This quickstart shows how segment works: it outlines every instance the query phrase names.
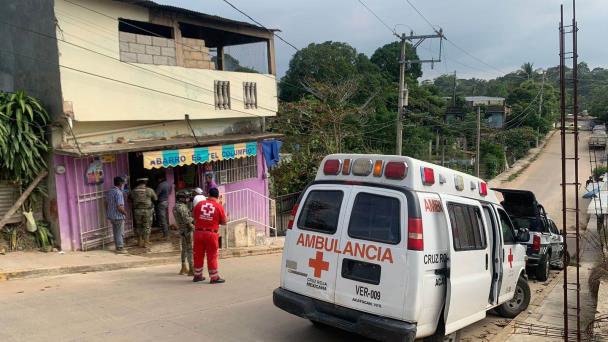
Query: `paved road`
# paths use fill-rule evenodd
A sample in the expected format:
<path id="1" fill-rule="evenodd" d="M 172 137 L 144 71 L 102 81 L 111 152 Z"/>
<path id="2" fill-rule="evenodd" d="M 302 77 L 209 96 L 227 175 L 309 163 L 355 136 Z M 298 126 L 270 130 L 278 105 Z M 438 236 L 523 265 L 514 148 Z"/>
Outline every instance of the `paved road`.
<path id="1" fill-rule="evenodd" d="M 272 291 L 278 284 L 279 254 L 221 260 L 220 269 L 228 283 L 221 285 L 210 285 L 206 283 L 192 283 L 188 277 L 177 275 L 178 265 L 97 273 L 71 275 L 38 279 L 26 279 L 0 283 L 0 342 L 26 341 L 185 341 L 189 340 L 204 341 L 342 341 L 347 338 L 356 340 L 358 337 L 335 330 L 320 330 L 307 321 L 285 313 L 274 307 L 272 303 Z"/>
<path id="2" fill-rule="evenodd" d="M 271 292 L 278 284 L 280 255 L 269 255 L 221 260 L 221 270 L 228 282 L 222 285 L 192 284 L 187 277 L 177 276 L 178 265 L 89 274 L 81 274 L 39 279 L 9 281 L 0 284 L 0 341 L 153 341 L 176 340 L 219 341 L 326 341 L 361 340 L 356 336 L 333 329 L 317 329 L 307 321 L 282 312 L 272 305 Z M 559 135 L 555 134 L 546 149 L 520 177 L 504 187 L 516 187 L 533 190 L 553 217 L 560 219 L 560 202 Z M 504 320 L 491 315 L 486 319 L 464 330 L 464 341 L 490 340 L 504 325 Z M 582 180 L 588 175 L 589 163 L 584 151 L 581 166 Z M 533 295 L 542 290 L 542 284 L 533 284 Z"/>

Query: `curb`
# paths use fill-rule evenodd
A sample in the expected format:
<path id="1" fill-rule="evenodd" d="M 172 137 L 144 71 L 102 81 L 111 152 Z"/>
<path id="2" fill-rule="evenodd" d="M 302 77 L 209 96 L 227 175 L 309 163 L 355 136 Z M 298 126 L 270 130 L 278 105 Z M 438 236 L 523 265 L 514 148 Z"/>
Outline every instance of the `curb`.
<path id="1" fill-rule="evenodd" d="M 152 257 L 148 260 L 141 260 L 125 262 L 75 266 L 70 266 L 42 269 L 35 269 L 4 272 L 0 272 L 0 282 L 17 279 L 35 278 L 80 273 L 99 272 L 135 268 L 140 268 L 152 266 L 157 266 L 175 263 L 179 263 L 179 254 L 175 252 L 173 256 L 157 257 Z M 271 247 L 263 249 L 232 249 L 220 250 L 219 258 L 222 259 L 251 256 L 272 254 L 281 253 L 284 247 Z"/>

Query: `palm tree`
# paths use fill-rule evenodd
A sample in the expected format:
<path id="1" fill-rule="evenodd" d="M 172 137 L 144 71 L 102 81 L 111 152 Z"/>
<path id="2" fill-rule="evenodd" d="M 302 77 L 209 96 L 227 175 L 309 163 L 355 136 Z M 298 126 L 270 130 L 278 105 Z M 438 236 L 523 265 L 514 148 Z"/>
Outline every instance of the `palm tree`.
<path id="1" fill-rule="evenodd" d="M 535 73 L 533 63 L 527 62 L 520 67 L 519 73 L 520 73 L 527 77 L 527 79 L 528 79 L 532 78 Z"/>

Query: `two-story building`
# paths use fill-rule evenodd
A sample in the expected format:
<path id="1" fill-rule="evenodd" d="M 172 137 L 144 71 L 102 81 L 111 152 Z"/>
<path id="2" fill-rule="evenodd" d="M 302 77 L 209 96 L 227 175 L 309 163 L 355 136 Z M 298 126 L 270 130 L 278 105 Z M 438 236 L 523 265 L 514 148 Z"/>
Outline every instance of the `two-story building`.
<path id="1" fill-rule="evenodd" d="M 258 229 L 267 233 L 270 228 L 267 175 L 263 147 L 273 143 L 276 135 L 265 133 L 265 119 L 277 115 L 277 82 L 275 76 L 274 35 L 272 31 L 258 26 L 144 0 L 8 0 L 0 16 L 9 26 L 4 25 L 1 32 L 7 32 L 7 49 L 0 54 L 0 89 L 7 91 L 23 90 L 41 99 L 53 117 L 50 133 L 52 151 L 49 161 L 49 196 L 46 212 L 62 250 L 86 249 L 111 240 L 109 224 L 105 217 L 104 197 L 115 176 L 126 176 L 130 185 L 139 177 L 150 177 L 150 186 L 155 186 L 158 175 L 162 174 L 179 189 L 202 187 L 206 173 L 213 176 L 227 200 L 227 209 L 233 219 L 246 219 L 258 224 Z"/>
<path id="2" fill-rule="evenodd" d="M 506 118 L 511 112 L 510 106 L 506 105 L 506 100 L 502 97 L 476 96 L 466 96 L 465 100 L 469 108 L 483 107 L 484 118 L 489 128 L 501 128 L 505 125 Z"/>

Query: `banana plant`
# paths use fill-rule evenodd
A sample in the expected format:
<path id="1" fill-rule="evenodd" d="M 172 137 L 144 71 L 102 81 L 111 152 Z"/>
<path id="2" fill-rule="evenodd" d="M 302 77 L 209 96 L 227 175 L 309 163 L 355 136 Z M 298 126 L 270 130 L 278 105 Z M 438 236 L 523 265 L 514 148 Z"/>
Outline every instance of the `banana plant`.
<path id="1" fill-rule="evenodd" d="M 14 93 L 0 93 L 0 153 L 3 157 L 0 161 L 0 173 L 9 180 L 20 184 L 27 183 L 34 179 L 39 172 L 47 166 L 43 154 L 48 151 L 48 143 L 46 137 L 46 130 L 49 120 L 49 116 L 38 100 L 19 91 Z"/>

